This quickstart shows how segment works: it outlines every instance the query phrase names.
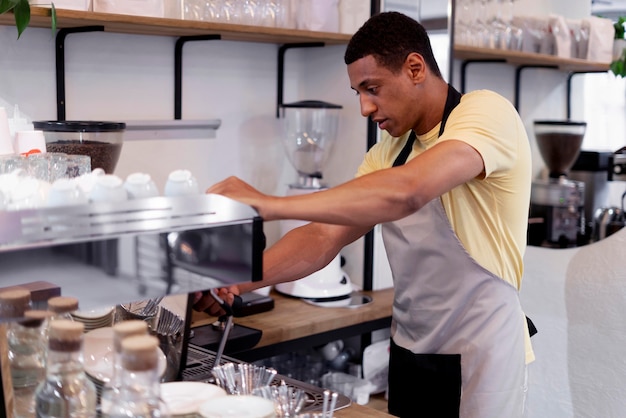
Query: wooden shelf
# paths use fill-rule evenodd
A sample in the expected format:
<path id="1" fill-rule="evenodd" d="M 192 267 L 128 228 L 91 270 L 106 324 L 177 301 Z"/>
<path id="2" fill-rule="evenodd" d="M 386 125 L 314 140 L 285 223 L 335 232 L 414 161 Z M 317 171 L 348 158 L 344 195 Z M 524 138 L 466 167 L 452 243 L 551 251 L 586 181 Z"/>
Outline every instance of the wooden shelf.
<path id="1" fill-rule="evenodd" d="M 502 60 L 509 64 L 520 66 L 553 66 L 563 71 L 574 72 L 600 72 L 609 70 L 609 63 L 592 62 L 581 59 L 566 59 L 549 55 L 523 52 L 471 47 L 460 45 L 454 45 L 454 58 L 462 60 Z"/>
<path id="2" fill-rule="evenodd" d="M 146 35 L 171 36 L 177 37 L 216 34 L 221 35 L 222 40 L 270 43 L 282 44 L 294 43 L 322 42 L 328 45 L 347 44 L 352 35 L 338 33 L 318 32 L 276 28 L 185 20 L 102 13 L 57 9 L 57 29 L 90 26 L 103 26 L 106 32 Z M 31 16 L 30 27 L 49 28 L 51 23 L 50 18 L 50 9 L 39 7 L 31 7 Z M 14 25 L 13 14 L 1 14 L 0 19 L 0 25 Z"/>

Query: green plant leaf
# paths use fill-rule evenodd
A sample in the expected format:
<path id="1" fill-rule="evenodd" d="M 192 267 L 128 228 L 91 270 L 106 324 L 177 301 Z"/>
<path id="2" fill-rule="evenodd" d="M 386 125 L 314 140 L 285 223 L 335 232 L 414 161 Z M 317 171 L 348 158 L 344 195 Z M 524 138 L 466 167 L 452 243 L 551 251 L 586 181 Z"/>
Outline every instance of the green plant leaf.
<path id="1" fill-rule="evenodd" d="M 15 18 L 16 25 L 18 32 L 18 40 L 21 35 L 28 25 L 30 21 L 30 6 L 28 0 L 18 0 L 13 10 Z"/>
<path id="2" fill-rule="evenodd" d="M 610 64 L 610 68 L 611 72 L 615 75 L 623 78 L 626 77 L 626 67 L 623 56 L 620 60 L 614 61 Z"/>
<path id="3" fill-rule="evenodd" d="M 51 24 L 52 36 L 54 36 L 56 32 L 57 22 L 56 9 L 54 3 L 51 3 Z"/>
<path id="4" fill-rule="evenodd" d="M 620 16 L 617 21 L 617 22 L 614 23 L 614 27 L 615 31 L 614 39 L 624 39 L 625 31 L 626 17 Z"/>
<path id="5" fill-rule="evenodd" d="M 16 3 L 16 0 L 0 0 L 0 14 L 6 13 L 14 8 Z"/>

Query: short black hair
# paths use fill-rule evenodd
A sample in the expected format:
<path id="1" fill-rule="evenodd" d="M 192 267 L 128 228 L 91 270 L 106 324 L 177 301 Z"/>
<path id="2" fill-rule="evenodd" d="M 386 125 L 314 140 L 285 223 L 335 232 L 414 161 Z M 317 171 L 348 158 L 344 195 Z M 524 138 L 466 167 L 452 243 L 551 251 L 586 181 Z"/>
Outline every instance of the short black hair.
<path id="1" fill-rule="evenodd" d="M 399 12 L 383 12 L 371 17 L 352 37 L 346 49 L 344 60 L 347 65 L 367 56 L 372 55 L 376 59 L 377 63 L 387 68 L 394 73 L 400 70 L 409 54 L 415 52 L 421 55 L 432 72 L 438 77 L 442 78 L 441 72 L 435 59 L 427 32 L 421 24 L 413 19 Z"/>

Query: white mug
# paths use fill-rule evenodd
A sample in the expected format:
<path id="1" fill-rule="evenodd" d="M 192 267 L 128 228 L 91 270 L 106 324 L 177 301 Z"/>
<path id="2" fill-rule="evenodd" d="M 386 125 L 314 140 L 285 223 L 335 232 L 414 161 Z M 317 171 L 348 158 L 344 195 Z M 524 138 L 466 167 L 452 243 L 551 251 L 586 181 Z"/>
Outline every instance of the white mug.
<path id="1" fill-rule="evenodd" d="M 78 186 L 76 181 L 69 179 L 57 179 L 52 185 L 48 194 L 47 202 L 47 206 L 52 207 L 84 204 L 88 203 L 88 198 Z"/>
<path id="2" fill-rule="evenodd" d="M 196 179 L 189 170 L 175 170 L 169 174 L 169 175 L 164 188 L 164 195 L 170 197 L 197 194 L 201 193 Z"/>
<path id="3" fill-rule="evenodd" d="M 131 173 L 126 179 L 124 186 L 130 199 L 146 198 L 159 196 L 159 192 L 155 183 L 149 174 L 143 173 Z"/>
<path id="4" fill-rule="evenodd" d="M 88 196 L 91 202 L 118 202 L 128 200 L 128 195 L 126 189 L 124 188 L 122 179 L 117 176 L 111 174 L 107 174 L 102 176 L 97 176 L 94 184 Z"/>

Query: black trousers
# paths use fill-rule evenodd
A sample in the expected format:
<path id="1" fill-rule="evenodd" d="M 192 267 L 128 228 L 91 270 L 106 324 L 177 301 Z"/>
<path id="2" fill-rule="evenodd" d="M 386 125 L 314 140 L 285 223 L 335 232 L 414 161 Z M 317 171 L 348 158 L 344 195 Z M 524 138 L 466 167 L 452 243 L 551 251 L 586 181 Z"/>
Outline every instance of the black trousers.
<path id="1" fill-rule="evenodd" d="M 389 414 L 404 418 L 459 418 L 461 392 L 461 354 L 415 354 L 397 345 L 391 339 L 390 348 L 388 406 Z"/>

